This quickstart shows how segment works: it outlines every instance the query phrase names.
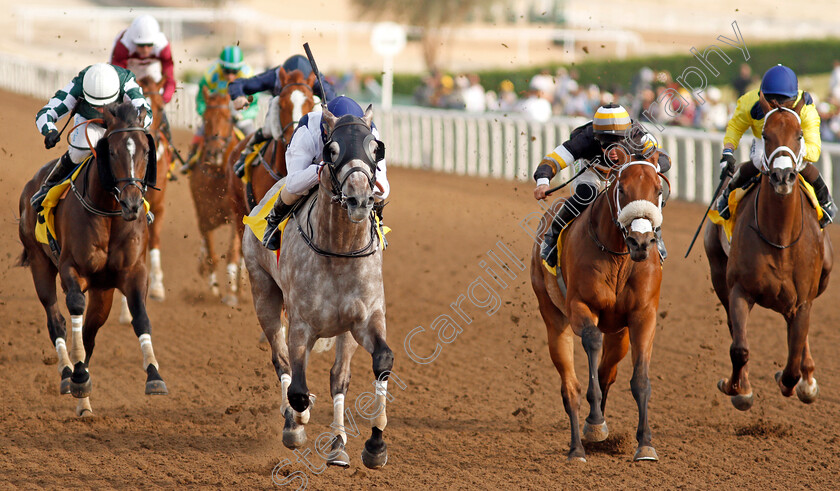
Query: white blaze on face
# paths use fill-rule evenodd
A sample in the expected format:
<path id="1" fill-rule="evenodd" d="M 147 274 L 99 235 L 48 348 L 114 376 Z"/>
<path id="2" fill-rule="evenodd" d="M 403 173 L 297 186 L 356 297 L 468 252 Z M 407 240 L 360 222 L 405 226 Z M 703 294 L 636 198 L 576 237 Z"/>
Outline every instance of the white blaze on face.
<path id="1" fill-rule="evenodd" d="M 294 90 L 290 96 L 290 101 L 293 103 L 292 120 L 295 124 L 300 120 L 302 116 L 302 105 L 306 100 L 306 96 L 299 90 Z"/>
<path id="2" fill-rule="evenodd" d="M 653 230 L 651 223 L 648 219 L 640 218 L 632 220 L 630 228 L 632 232 L 636 232 L 643 233 L 652 232 Z"/>
<path id="3" fill-rule="evenodd" d="M 126 147 L 128 151 L 130 158 L 131 162 L 129 168 L 130 166 L 130 174 L 131 178 L 135 178 L 134 163 L 134 158 L 136 150 L 136 146 L 133 140 L 129 138 L 126 143 Z"/>

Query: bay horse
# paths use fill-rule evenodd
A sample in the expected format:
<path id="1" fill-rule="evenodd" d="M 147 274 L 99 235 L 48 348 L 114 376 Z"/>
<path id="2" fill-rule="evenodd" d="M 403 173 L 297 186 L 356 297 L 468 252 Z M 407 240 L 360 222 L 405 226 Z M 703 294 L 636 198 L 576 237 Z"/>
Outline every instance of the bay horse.
<path id="1" fill-rule="evenodd" d="M 239 283 L 241 273 L 238 268 L 241 258 L 241 240 L 246 230 L 242 220 L 265 195 L 271 187 L 287 173 L 285 152 L 300 119 L 315 108 L 314 93 L 312 87 L 316 80 L 315 74 L 311 72 L 307 79 L 299 69 L 287 73 L 281 66 L 279 70 L 280 82 L 283 88 L 276 98 L 272 99 L 272 103 L 278 104 L 279 126 L 272 131 L 281 135 L 279 140 L 271 140 L 267 142 L 264 154 L 257 156 L 259 164 L 250 169 L 251 182 L 247 187 L 232 169 L 245 146 L 251 141 L 252 135 L 237 144 L 231 154 L 226 168 L 228 183 L 228 196 L 231 212 L 231 220 L 238 229 L 232 240 L 228 254 L 228 265 L 227 272 L 229 284 Z M 278 123 L 267 119 L 265 123 L 266 131 L 269 125 Z"/>
<path id="2" fill-rule="evenodd" d="M 351 358 L 359 344 L 372 355 L 376 394 L 371 396 L 371 437 L 366 441 L 362 455 L 363 464 L 370 468 L 383 467 L 387 460 L 387 447 L 382 435 L 387 422 L 385 411 L 388 378 L 393 366 L 393 354 L 386 342 L 385 304 L 382 274 L 382 252 L 372 217 L 377 162 L 384 154 L 384 145 L 371 135 L 372 108 L 368 107 L 362 119 L 347 115 L 337 118 L 324 108 L 323 117 L 329 132 L 318 190 L 289 218 L 278 255 L 264 247 L 254 234 L 246 233 L 243 239 L 243 253 L 250 280 L 256 314 L 272 349 L 272 361 L 281 382 L 281 410 L 285 419 L 282 442 L 289 448 L 298 448 L 306 442 L 304 426 L 309 420 L 310 397 L 305 373 L 310 351 L 318 338 L 336 337 L 335 361 L 330 373 L 330 391 L 333 401 L 334 434 L 327 464 L 348 467 L 349 458 L 345 450 L 347 438 L 344 428 L 344 401 L 349 384 Z M 289 329 L 287 344 L 281 319 L 284 307 L 288 313 Z M 269 193 L 250 215 L 255 216 L 273 193 Z M 283 184 L 282 179 L 272 190 L 277 192 Z"/>
<path id="3" fill-rule="evenodd" d="M 93 151 L 94 158 L 81 172 L 71 186 L 72 192 L 55 207 L 55 226 L 60 253 L 54 255 L 48 246 L 37 241 L 35 235 L 36 213 L 30 205 L 30 199 L 52 167 L 53 161 L 41 168 L 25 186 L 20 198 L 19 236 L 25 248 L 18 264 L 30 267 L 39 299 L 46 310 L 49 335 L 58 355 L 61 378 L 60 393 L 69 393 L 79 399 L 75 414 L 80 417 L 93 414 L 90 404 L 91 382 L 88 370 L 97 332 L 108 318 L 115 288 L 125 295 L 133 318 L 132 324 L 143 354 L 143 368 L 147 372 L 145 394 L 167 394 L 167 389 L 160 375 L 151 340 L 151 326 L 145 305 L 148 283 L 146 263 L 146 246 L 149 232 L 143 200 L 147 187 L 154 187 L 156 179 L 156 159 L 153 139 L 144 129 L 145 110 L 138 112 L 130 102 L 114 103 L 104 107 L 102 121 L 107 130 Z M 57 305 L 55 275 L 59 276 L 71 317 L 72 333 L 70 357 L 67 350 L 65 321 Z"/>
<path id="4" fill-rule="evenodd" d="M 231 213 L 227 196 L 229 192 L 225 166 L 238 140 L 236 136 L 229 95 L 226 91 L 210 93 L 205 86 L 204 93 L 206 109 L 203 115 L 204 135 L 193 170 L 189 174 L 190 188 L 196 212 L 201 239 L 199 274 L 205 277 L 213 295 L 219 297 L 221 294 L 216 274 L 217 258 L 213 241 L 213 231 L 223 225 L 231 225 L 231 241 L 236 240 L 237 227 L 230 222 Z M 238 281 L 229 284 L 226 294 L 221 300 L 225 303 L 232 306 L 237 304 Z M 228 256 L 228 270 L 237 267 Z"/>
<path id="5" fill-rule="evenodd" d="M 785 368 L 774 376 L 783 396 L 790 397 L 794 391 L 803 403 L 812 403 L 817 399 L 819 389 L 813 374 L 815 367 L 810 351 L 808 337 L 811 308 L 814 300 L 826 289 L 833 262 L 833 253 L 829 235 L 821 230 L 815 212 L 811 212 L 799 184 L 799 172 L 805 168 L 801 123 L 798 112 L 802 106 L 792 109 L 770 104 L 762 98 L 760 103 L 765 115 L 762 136 L 764 144 L 760 182 L 741 199 L 737 212 L 730 246 L 721 226 L 710 223 L 704 231 L 704 244 L 711 271 L 711 278 L 714 289 L 727 314 L 727 322 L 732 339 L 730 350 L 732 369 L 730 378 L 720 380 L 717 385 L 737 409 L 747 411 L 753 406 L 754 396 L 748 377 L 749 347 L 747 341 L 747 319 L 754 304 L 779 312 L 785 319 L 787 326 L 788 354 Z"/>
<path id="6" fill-rule="evenodd" d="M 568 460 L 586 461 L 579 428 L 579 417 L 581 388 L 574 370 L 574 335 L 580 336 L 588 361 L 589 384 L 586 397 L 591 409 L 583 427 L 583 438 L 594 443 L 608 438 L 608 429 L 604 416 L 608 392 L 617 375 L 617 365 L 632 346 L 633 375 L 629 386 L 638 406 L 637 449 L 633 460 L 659 460 L 652 444 L 647 411 L 650 394 L 649 367 L 655 330 L 662 275 L 654 231 L 661 223 L 662 186 L 656 164 L 659 154 L 658 150 L 647 160 L 633 160 L 622 151 L 611 172 L 612 183 L 563 231 L 564 236 L 557 271 L 564 281 L 562 290 L 557 278 L 544 266 L 540 254 L 541 237 L 564 200 L 557 199 L 541 219 L 539 238 L 532 248 L 531 283 L 538 300 L 540 313 L 546 325 L 550 356 L 561 377 L 561 395 L 571 428 L 571 441 Z"/>

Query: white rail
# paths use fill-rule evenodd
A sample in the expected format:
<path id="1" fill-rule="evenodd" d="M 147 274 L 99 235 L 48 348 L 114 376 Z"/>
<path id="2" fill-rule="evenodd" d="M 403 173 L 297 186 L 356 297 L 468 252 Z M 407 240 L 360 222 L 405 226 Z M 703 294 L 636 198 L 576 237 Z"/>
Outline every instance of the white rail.
<path id="1" fill-rule="evenodd" d="M 376 112 L 375 120 L 387 145 L 390 164 L 472 176 L 529 181 L 540 159 L 568 137 L 572 129 L 586 121 L 581 118 L 555 118 L 546 123 L 533 122 L 518 114 L 491 113 L 475 115 L 457 111 L 409 107 L 396 107 L 389 112 Z M 717 183 L 719 170 L 717 164 L 722 147 L 723 134 L 668 126 L 658 137 L 660 143 L 671 155 L 673 162 L 669 175 L 672 185 L 672 196 L 689 201 L 708 202 Z M 45 101 L 75 76 L 76 72 L 59 69 L 19 57 L 0 54 L 0 88 L 40 98 Z M 195 111 L 197 88 L 193 83 L 180 86 L 166 110 L 172 126 L 191 129 L 201 122 Z M 840 143 L 823 143 L 820 161 L 816 163 L 831 189 L 840 189 Z M 739 161 L 748 160 L 749 138 L 744 138 L 739 148 Z M 262 125 L 268 98 L 263 96 L 260 100 L 261 109 L 257 122 Z M 567 169 L 560 177 L 571 177 Z M 33 112 L 31 130 L 35 132 Z"/>

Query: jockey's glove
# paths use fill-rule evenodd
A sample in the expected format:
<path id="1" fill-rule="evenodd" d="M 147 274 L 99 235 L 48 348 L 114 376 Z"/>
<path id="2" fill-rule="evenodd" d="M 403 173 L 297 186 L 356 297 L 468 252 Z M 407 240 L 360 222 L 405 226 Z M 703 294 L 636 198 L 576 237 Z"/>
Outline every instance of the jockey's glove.
<path id="1" fill-rule="evenodd" d="M 720 162 L 721 171 L 725 174 L 730 175 L 734 173 L 736 161 L 732 149 L 724 149 L 722 155 Z"/>
<path id="2" fill-rule="evenodd" d="M 56 146 L 60 139 L 60 135 L 57 130 L 53 129 L 48 132 L 44 139 L 45 148 L 50 149 Z"/>

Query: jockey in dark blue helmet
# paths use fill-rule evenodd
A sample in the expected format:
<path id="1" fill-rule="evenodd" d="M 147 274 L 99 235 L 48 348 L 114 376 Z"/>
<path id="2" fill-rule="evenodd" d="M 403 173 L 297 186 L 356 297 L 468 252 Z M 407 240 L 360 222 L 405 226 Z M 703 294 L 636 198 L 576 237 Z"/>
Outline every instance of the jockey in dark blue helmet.
<path id="1" fill-rule="evenodd" d="M 280 244 L 280 236 L 275 231 L 277 227 L 290 213 L 295 203 L 319 183 L 319 172 L 323 164 L 322 160 L 323 150 L 328 138 L 327 129 L 320 111 L 313 111 L 301 118 L 285 154 L 288 174 L 285 178 L 285 184 L 271 212 L 266 218 L 267 226 L 262 243 L 269 249 L 276 250 Z M 381 218 L 381 208 L 390 191 L 390 186 L 388 182 L 386 162 L 384 158 L 376 162 L 376 188 L 374 193 L 375 201 L 374 207 Z M 364 111 L 359 104 L 349 97 L 339 96 L 328 102 L 327 109 L 337 118 L 347 115 L 363 118 Z M 378 140 L 379 133 L 375 125 L 371 124 L 372 135 Z"/>
<path id="2" fill-rule="evenodd" d="M 228 85 L 228 90 L 235 108 L 244 107 L 249 104 L 247 96 L 266 91 L 270 91 L 274 97 L 278 96 L 284 88 L 280 74 L 281 67 L 287 74 L 297 69 L 301 71 L 306 79 L 313 71 L 307 58 L 301 55 L 293 55 L 280 66 L 270 69 L 254 77 L 237 79 Z M 272 138 L 279 139 L 281 135 L 275 133 L 282 130 L 282 125 L 276 124 L 267 124 L 262 128 L 258 129 L 249 143 L 243 150 L 235 167 L 236 174 L 241 178 L 244 173 L 244 159 L 253 151 L 254 146 Z M 326 94 L 327 101 L 335 97 L 334 90 L 330 84 L 325 81 L 323 89 L 317 79 L 313 86 L 314 95 L 322 100 Z M 279 123 L 279 108 L 273 99 L 265 119 Z"/>

